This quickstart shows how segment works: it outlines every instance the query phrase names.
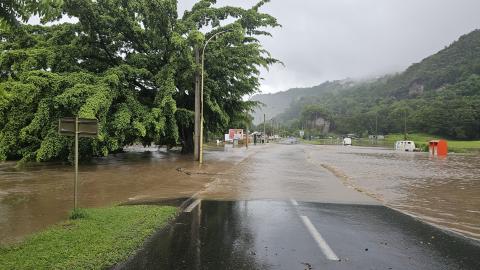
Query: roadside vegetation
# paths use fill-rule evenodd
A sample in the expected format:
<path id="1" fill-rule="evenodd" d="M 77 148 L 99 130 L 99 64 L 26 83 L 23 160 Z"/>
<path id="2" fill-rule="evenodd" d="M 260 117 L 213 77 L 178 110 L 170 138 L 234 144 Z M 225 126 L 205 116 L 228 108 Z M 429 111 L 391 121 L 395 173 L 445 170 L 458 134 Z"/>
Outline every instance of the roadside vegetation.
<path id="1" fill-rule="evenodd" d="M 242 98 L 259 92 L 260 70 L 278 62 L 263 47 L 259 37 L 270 35 L 269 30 L 280 26 L 275 18 L 261 11 L 262 6 L 269 1 L 260 1 L 249 8 L 226 6 L 219 7 L 212 0 L 198 0 L 189 11 L 178 11 L 177 0 L 110 0 L 106 1 L 72 0 L 12 1 L 0 4 L 0 128 L 0 160 L 43 161 L 72 159 L 73 146 L 72 139 L 58 136 L 58 118 L 75 116 L 99 120 L 99 136 L 94 139 L 80 139 L 81 160 L 95 156 L 103 156 L 119 151 L 130 144 L 181 146 L 183 152 L 193 152 L 195 81 L 200 72 L 200 60 L 195 58 L 196 50 L 203 47 L 206 40 L 221 32 L 205 51 L 204 102 L 205 133 L 224 133 L 227 127 L 243 125 L 250 119 L 246 115 L 258 104 Z M 37 25 L 25 24 L 35 14 L 40 16 L 44 23 L 60 18 L 72 17 L 68 22 Z"/>
<path id="2" fill-rule="evenodd" d="M 80 209 L 74 212 L 69 220 L 53 226 L 47 230 L 34 234 L 21 243 L 5 247 L 0 247 L 0 269 L 104 269 L 124 260 L 141 247 L 145 240 L 175 216 L 178 208 L 167 206 L 116 206 L 111 208 Z"/>

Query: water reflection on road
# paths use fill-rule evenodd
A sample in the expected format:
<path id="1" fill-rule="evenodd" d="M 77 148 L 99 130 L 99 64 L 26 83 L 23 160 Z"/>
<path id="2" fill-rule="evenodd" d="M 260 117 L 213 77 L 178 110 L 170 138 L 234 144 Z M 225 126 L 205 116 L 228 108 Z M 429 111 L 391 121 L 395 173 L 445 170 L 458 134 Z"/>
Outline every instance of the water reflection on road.
<path id="1" fill-rule="evenodd" d="M 329 146 L 316 146 L 309 148 L 308 152 L 314 162 L 327 168 L 341 177 L 346 183 L 372 195 L 385 203 L 410 214 L 437 225 L 448 228 L 470 237 L 480 239 L 480 156 L 476 154 L 451 154 L 446 158 L 432 158 L 426 153 L 412 153 L 398 152 L 381 148 Z"/>

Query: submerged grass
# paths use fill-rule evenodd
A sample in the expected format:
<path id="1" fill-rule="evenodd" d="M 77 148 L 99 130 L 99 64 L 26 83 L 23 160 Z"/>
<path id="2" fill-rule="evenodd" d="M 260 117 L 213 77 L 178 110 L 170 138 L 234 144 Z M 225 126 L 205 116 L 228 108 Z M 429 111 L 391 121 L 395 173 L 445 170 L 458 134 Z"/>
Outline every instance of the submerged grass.
<path id="1" fill-rule="evenodd" d="M 71 219 L 54 226 L 42 232 L 36 233 L 20 244 L 6 247 L 0 247 L 0 269 L 104 269 L 126 259 L 142 246 L 147 237 L 153 234 L 155 230 L 163 226 L 177 214 L 177 208 L 168 206 L 116 206 L 108 208 L 82 209 L 72 213 Z"/>

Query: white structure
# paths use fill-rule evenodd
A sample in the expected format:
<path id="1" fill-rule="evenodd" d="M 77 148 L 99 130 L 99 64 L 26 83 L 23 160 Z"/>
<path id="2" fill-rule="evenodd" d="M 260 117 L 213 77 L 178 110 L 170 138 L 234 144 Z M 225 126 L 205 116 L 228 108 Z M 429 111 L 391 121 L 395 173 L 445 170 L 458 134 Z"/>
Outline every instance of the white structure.
<path id="1" fill-rule="evenodd" d="M 348 138 L 344 138 L 343 141 L 343 145 L 347 146 L 348 145 L 352 146 L 350 145 L 352 145 L 352 139 L 347 137 Z"/>
<path id="2" fill-rule="evenodd" d="M 395 144 L 395 150 L 402 151 L 412 152 L 416 149 L 415 144 L 413 141 L 397 141 Z"/>

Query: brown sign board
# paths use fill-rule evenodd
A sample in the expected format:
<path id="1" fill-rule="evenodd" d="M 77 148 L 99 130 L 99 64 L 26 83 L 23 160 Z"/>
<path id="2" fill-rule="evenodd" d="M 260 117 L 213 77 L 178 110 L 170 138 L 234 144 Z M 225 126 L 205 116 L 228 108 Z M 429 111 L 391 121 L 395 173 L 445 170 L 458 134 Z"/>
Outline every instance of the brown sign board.
<path id="1" fill-rule="evenodd" d="M 78 119 L 78 133 L 79 137 L 97 137 L 98 133 L 98 120 L 94 119 L 90 119 L 78 118 L 69 117 L 67 118 L 63 118 L 59 119 L 59 134 L 66 136 L 75 136 L 76 119 Z"/>

